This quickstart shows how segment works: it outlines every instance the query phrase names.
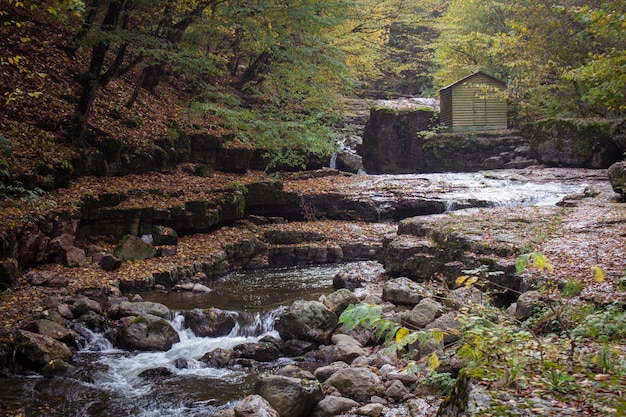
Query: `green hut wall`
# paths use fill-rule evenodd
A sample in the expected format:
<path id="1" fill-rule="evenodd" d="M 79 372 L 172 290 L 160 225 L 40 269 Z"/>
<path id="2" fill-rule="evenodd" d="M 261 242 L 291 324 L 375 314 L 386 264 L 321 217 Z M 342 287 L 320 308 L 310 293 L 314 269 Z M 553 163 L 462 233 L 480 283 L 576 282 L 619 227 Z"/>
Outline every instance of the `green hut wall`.
<path id="1" fill-rule="evenodd" d="M 468 76 L 440 90 L 440 120 L 447 128 L 449 132 L 454 132 L 507 129 L 507 117 L 506 84 L 498 79 L 479 71 Z"/>

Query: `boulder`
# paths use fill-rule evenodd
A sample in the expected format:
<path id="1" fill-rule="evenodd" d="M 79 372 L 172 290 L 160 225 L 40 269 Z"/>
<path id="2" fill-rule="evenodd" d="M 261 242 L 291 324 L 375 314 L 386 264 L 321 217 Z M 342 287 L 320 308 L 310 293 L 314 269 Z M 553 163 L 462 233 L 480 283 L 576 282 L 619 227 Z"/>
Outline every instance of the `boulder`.
<path id="1" fill-rule="evenodd" d="M 361 416 L 372 417 L 380 417 L 384 409 L 384 405 L 380 403 L 370 403 L 358 408 L 354 413 Z"/>
<path id="2" fill-rule="evenodd" d="M 405 277 L 398 277 L 400 278 L 391 279 L 386 282 L 383 287 L 383 300 L 391 303 L 395 305 L 403 305 L 414 306 L 418 304 L 424 297 L 428 296 L 429 292 L 427 288 L 423 284 L 417 283 Z"/>
<path id="3" fill-rule="evenodd" d="M 70 247 L 65 253 L 63 257 L 63 262 L 64 266 L 71 268 L 80 267 L 87 265 L 87 259 L 84 250 L 76 247 Z"/>
<path id="4" fill-rule="evenodd" d="M 626 161 L 620 161 L 622 162 L 617 162 L 609 167 L 608 172 L 608 177 L 610 182 L 613 189 L 616 193 L 620 194 L 621 198 L 626 201 Z"/>
<path id="5" fill-rule="evenodd" d="M 406 320 L 408 324 L 414 328 L 422 328 L 429 324 L 442 314 L 444 310 L 444 306 L 431 298 L 423 298 L 412 310 Z"/>
<path id="6" fill-rule="evenodd" d="M 532 125 L 530 133 L 530 144 L 533 156 L 542 163 L 551 166 L 558 166 L 588 168 L 594 169 L 607 168 L 612 164 L 619 161 L 623 157 L 623 153 L 611 137 L 613 127 L 611 122 L 593 119 L 565 119 L 554 118 L 538 121 Z"/>
<path id="7" fill-rule="evenodd" d="M 322 302 L 329 310 L 334 311 L 337 315 L 341 315 L 348 306 L 352 304 L 358 304 L 359 300 L 353 292 L 347 289 L 340 289 L 328 295 L 324 298 Z"/>
<path id="8" fill-rule="evenodd" d="M 331 417 L 343 414 L 356 407 L 360 404 L 352 399 L 334 396 L 327 396 L 317 403 L 312 412 L 311 417 Z"/>
<path id="9" fill-rule="evenodd" d="M 76 298 L 70 308 L 74 316 L 78 317 L 84 314 L 89 311 L 92 311 L 98 314 L 101 314 L 103 310 L 101 305 L 96 301 L 89 298 L 80 296 L 81 297 Z"/>
<path id="10" fill-rule="evenodd" d="M 379 377 L 367 368 L 346 368 L 339 370 L 328 378 L 323 385 L 325 389 L 332 387 L 336 388 L 344 397 L 350 398 L 356 401 L 363 402 L 368 401 L 373 395 L 380 395 L 384 393 L 384 388 Z"/>
<path id="11" fill-rule="evenodd" d="M 0 289 L 4 290 L 5 289 L 13 287 L 17 281 L 19 274 L 19 266 L 17 260 L 13 258 L 5 258 L 0 260 Z"/>
<path id="12" fill-rule="evenodd" d="M 385 392 L 385 396 L 395 401 L 399 401 L 403 399 L 408 393 L 407 389 L 401 381 L 396 379 L 391 381 L 388 386 Z"/>
<path id="13" fill-rule="evenodd" d="M 443 343 L 447 345 L 460 339 L 460 334 L 461 326 L 459 322 L 456 318 L 456 312 L 450 312 L 441 316 L 436 319 L 425 328 L 428 329 L 437 329 L 441 330 L 445 332 Z"/>
<path id="14" fill-rule="evenodd" d="M 25 330 L 18 330 L 15 335 L 16 346 L 16 350 L 21 354 L 31 363 L 41 367 L 49 363 L 50 361 L 59 359 L 65 361 L 71 360 L 72 352 L 65 344 L 50 337 L 38 334 Z"/>
<path id="15" fill-rule="evenodd" d="M 344 288 L 352 291 L 358 288 L 362 288 L 361 278 L 361 274 L 356 272 L 350 271 L 341 271 L 333 277 L 333 290 L 345 289 Z"/>
<path id="16" fill-rule="evenodd" d="M 74 335 L 70 330 L 58 323 L 51 320 L 43 319 L 39 319 L 31 322 L 24 326 L 24 329 L 59 341 L 69 346 L 75 346 L 76 342 Z"/>
<path id="17" fill-rule="evenodd" d="M 283 417 L 274 409 L 272 407 L 269 402 L 259 395 L 251 395 L 246 397 L 242 400 L 235 404 L 234 411 L 235 417 Z"/>
<path id="18" fill-rule="evenodd" d="M 120 347 L 145 351 L 166 351 L 170 349 L 173 344 L 180 341 L 179 335 L 173 327 L 163 318 L 149 314 L 144 315 L 124 317 L 120 320 L 120 326 L 118 330 L 118 340 Z"/>
<path id="19" fill-rule="evenodd" d="M 347 340 L 339 340 L 335 345 L 332 352 L 331 356 L 333 361 L 339 361 L 344 362 L 349 364 L 353 362 L 358 356 L 367 356 L 367 351 L 364 350 L 356 340 L 351 341 Z"/>
<path id="20" fill-rule="evenodd" d="M 153 225 L 152 230 L 153 245 L 158 246 L 176 246 L 178 243 L 178 235 L 176 231 L 172 228 L 160 225 Z"/>
<path id="21" fill-rule="evenodd" d="M 514 315 L 518 320 L 525 320 L 533 315 L 539 306 L 543 305 L 542 299 L 543 295 L 537 291 L 528 291 L 523 293 L 518 297 L 515 308 Z"/>
<path id="22" fill-rule="evenodd" d="M 321 303 L 316 301 L 307 301 L 297 300 L 289 308 L 287 312 L 280 317 L 276 324 L 276 328 L 283 340 L 296 339 L 304 340 L 327 345 L 338 323 L 338 316 Z"/>
<path id="23" fill-rule="evenodd" d="M 450 292 L 446 298 L 445 303 L 452 308 L 458 310 L 465 307 L 469 307 L 473 305 L 482 304 L 489 301 L 489 296 L 474 286 L 464 287 L 457 288 Z"/>
<path id="24" fill-rule="evenodd" d="M 51 378 L 71 374 L 76 371 L 76 367 L 73 366 L 61 359 L 54 359 L 47 363 L 41 370 L 42 375 L 48 378 Z"/>
<path id="25" fill-rule="evenodd" d="M 197 308 L 182 313 L 185 319 L 185 325 L 192 330 L 196 336 L 207 337 L 219 337 L 228 335 L 236 325 L 236 317 L 234 313 L 212 307 L 204 310 Z"/>
<path id="26" fill-rule="evenodd" d="M 69 283 L 69 279 L 66 275 L 58 273 L 53 271 L 39 270 L 31 270 L 26 274 L 26 278 L 29 284 L 36 286 L 43 286 L 59 288 L 66 287 Z"/>
<path id="27" fill-rule="evenodd" d="M 131 234 L 124 240 L 122 242 L 113 254 L 122 261 L 131 261 L 151 258 L 155 256 L 157 251 L 153 245 L 145 242 L 140 238 Z"/>
<path id="28" fill-rule="evenodd" d="M 251 359 L 260 362 L 270 362 L 276 360 L 281 356 L 278 348 L 275 343 L 259 341 L 260 342 L 253 342 L 236 345 L 233 349 L 234 358 L 238 358 Z"/>
<path id="29" fill-rule="evenodd" d="M 435 112 L 425 108 L 397 110 L 383 107 L 371 109 L 369 118 L 364 129 L 361 151 L 363 165 L 368 174 L 379 174 L 388 173 L 392 174 L 413 173 L 422 171 L 424 166 L 423 151 L 423 145 L 424 139 L 416 133 L 429 129 Z"/>
<path id="30" fill-rule="evenodd" d="M 319 367 L 314 371 L 314 375 L 320 382 L 324 382 L 331 376 L 339 370 L 349 368 L 348 364 L 344 362 L 334 362 L 329 365 Z"/>
<path id="31" fill-rule="evenodd" d="M 361 169 L 363 164 L 361 156 L 349 152 L 343 151 L 339 151 L 336 156 L 335 165 L 336 169 L 341 171 L 348 172 L 356 174 Z"/>
<path id="32" fill-rule="evenodd" d="M 234 355 L 232 350 L 228 349 L 229 350 L 218 348 L 204 354 L 200 360 L 210 366 L 217 367 L 224 367 L 232 364 Z"/>
<path id="33" fill-rule="evenodd" d="M 137 316 L 152 315 L 167 319 L 171 318 L 172 314 L 168 307 L 160 303 L 152 302 L 146 302 L 142 301 L 138 302 L 120 301 L 118 308 L 119 317 Z"/>
<path id="34" fill-rule="evenodd" d="M 311 379 L 289 377 L 278 375 L 265 375 L 260 378 L 256 387 L 256 393 L 266 399 L 272 407 L 279 413 L 281 417 L 303 417 L 308 416 L 313 408 L 324 396 L 321 384 L 315 378 Z"/>
<path id="35" fill-rule="evenodd" d="M 116 255 L 106 253 L 101 256 L 99 263 L 101 268 L 106 271 L 111 271 L 119 269 L 122 263 L 122 262 Z"/>

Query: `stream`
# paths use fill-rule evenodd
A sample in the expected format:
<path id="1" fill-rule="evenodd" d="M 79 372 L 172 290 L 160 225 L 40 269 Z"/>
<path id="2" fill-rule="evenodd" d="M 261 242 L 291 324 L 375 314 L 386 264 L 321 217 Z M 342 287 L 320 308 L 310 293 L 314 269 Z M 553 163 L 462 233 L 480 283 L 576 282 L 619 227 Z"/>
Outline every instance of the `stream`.
<path id="1" fill-rule="evenodd" d="M 252 393 L 259 372 L 270 372 L 287 363 L 292 363 L 292 359 L 280 359 L 253 369 L 238 365 L 232 368 L 211 368 L 199 360 L 204 354 L 217 348 L 228 349 L 241 343 L 257 341 L 265 336 L 279 337 L 273 325 L 284 309 L 297 299 L 315 300 L 331 292 L 333 276 L 346 268 L 361 268 L 364 276 L 379 274 L 383 266 L 374 262 L 358 263 L 233 273 L 214 281 L 205 282 L 213 290 L 208 293 L 174 292 L 148 292 L 140 294 L 144 300 L 162 303 L 178 314 L 171 320 L 181 339 L 168 352 L 130 352 L 113 348 L 104 336 L 79 328 L 75 329 L 85 337 L 85 343 L 71 361 L 78 371 L 71 377 L 48 379 L 40 376 L 0 377 L 0 415 L 17 416 L 140 416 L 206 416 Z M 375 180 L 390 189 L 397 189 L 409 197 L 412 192 L 429 193 L 429 187 L 440 188 L 443 181 L 451 186 L 440 195 L 449 202 L 449 210 L 464 208 L 454 206 L 460 201 L 477 200 L 489 202 L 485 206 L 512 205 L 554 205 L 565 195 L 583 192 L 587 185 L 584 177 L 571 182 L 558 179 L 534 182 L 508 173 L 435 174 L 408 176 L 377 176 Z M 182 311 L 210 307 L 236 312 L 239 323 L 229 335 L 216 338 L 198 337 L 185 327 Z M 151 369 L 166 370 L 151 377 L 140 374 Z M 414 187 L 411 181 L 419 181 L 420 187 Z"/>
<path id="2" fill-rule="evenodd" d="M 217 348 L 228 349 L 242 343 L 256 341 L 267 335 L 279 337 L 273 326 L 283 309 L 297 299 L 316 300 L 322 295 L 332 292 L 332 279 L 339 272 L 347 268 L 363 267 L 369 270 L 380 268 L 377 263 L 363 262 L 358 265 L 337 264 L 299 269 L 293 268 L 251 272 L 237 272 L 207 283 L 213 291 L 209 293 L 174 292 L 149 292 L 141 294 L 144 300 L 163 303 L 176 312 L 198 308 L 214 307 L 237 312 L 239 322 L 229 335 L 215 338 L 197 337 L 185 327 L 182 314 L 176 314 L 172 321 L 181 339 L 168 352 L 129 352 L 113 348 L 103 335 L 93 333 L 84 328 L 75 329 L 86 336 L 87 342 L 74 357 L 73 362 L 78 371 L 75 377 L 47 379 L 38 376 L 14 378 L 0 378 L 0 415 L 20 408 L 27 416 L 199 416 L 211 415 L 219 408 L 253 393 L 258 372 L 270 371 L 291 362 L 289 358 L 266 364 L 254 372 L 242 366 L 220 369 L 209 367 L 199 360 L 204 354 Z M 150 369 L 166 369 L 168 375 L 145 377 L 139 374 Z"/>

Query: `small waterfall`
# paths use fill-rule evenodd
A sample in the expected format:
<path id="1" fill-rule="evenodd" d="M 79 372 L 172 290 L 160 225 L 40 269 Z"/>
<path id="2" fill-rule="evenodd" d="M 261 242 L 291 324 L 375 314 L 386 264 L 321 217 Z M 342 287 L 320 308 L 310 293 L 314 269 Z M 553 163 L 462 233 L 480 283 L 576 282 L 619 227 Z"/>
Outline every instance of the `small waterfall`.
<path id="1" fill-rule="evenodd" d="M 91 330 L 84 324 L 78 321 L 74 326 L 74 331 L 82 337 L 76 341 L 80 352 L 107 352 L 116 350 L 104 334 L 95 332 Z"/>
<path id="2" fill-rule="evenodd" d="M 261 337 L 268 334 L 275 333 L 275 323 L 285 310 L 285 308 L 281 308 L 270 311 L 252 314 L 244 312 L 237 313 L 238 317 L 237 323 L 229 335 L 229 337 L 243 336 L 248 337 Z"/>
<path id="3" fill-rule="evenodd" d="M 333 153 L 330 159 L 329 166 L 331 169 L 335 169 L 337 168 L 336 164 L 337 158 L 338 157 L 337 153 Z"/>

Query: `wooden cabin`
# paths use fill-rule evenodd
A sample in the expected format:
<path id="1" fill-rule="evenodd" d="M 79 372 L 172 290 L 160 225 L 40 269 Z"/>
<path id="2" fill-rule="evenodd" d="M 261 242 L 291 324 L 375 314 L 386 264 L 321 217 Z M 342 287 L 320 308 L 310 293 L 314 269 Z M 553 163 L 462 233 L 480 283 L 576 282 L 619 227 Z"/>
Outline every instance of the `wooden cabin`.
<path id="1" fill-rule="evenodd" d="M 478 71 L 462 79 L 439 90 L 440 96 L 440 122 L 447 127 L 448 132 L 454 132 L 507 129 L 507 103 L 506 98 L 507 84 L 481 71 Z"/>

